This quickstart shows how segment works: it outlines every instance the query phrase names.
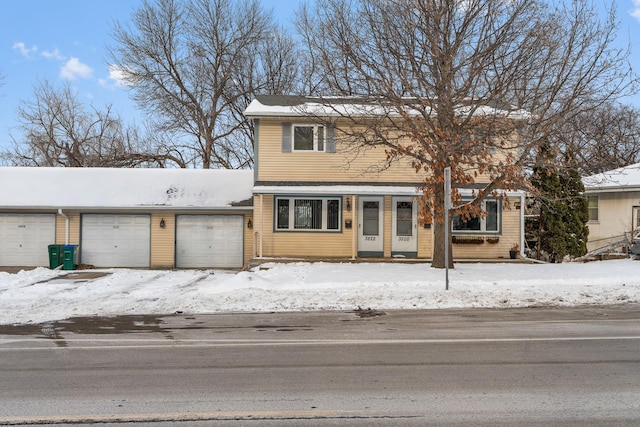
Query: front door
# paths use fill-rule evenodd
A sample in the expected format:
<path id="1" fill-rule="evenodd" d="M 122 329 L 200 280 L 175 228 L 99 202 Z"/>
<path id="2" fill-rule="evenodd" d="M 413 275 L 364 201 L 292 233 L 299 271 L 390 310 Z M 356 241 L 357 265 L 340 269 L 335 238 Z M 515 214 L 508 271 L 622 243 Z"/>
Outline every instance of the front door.
<path id="1" fill-rule="evenodd" d="M 359 197 L 358 226 L 358 256 L 383 256 L 384 252 L 383 231 L 383 197 Z"/>
<path id="2" fill-rule="evenodd" d="M 417 257 L 417 202 L 410 197 L 394 197 L 392 200 L 392 235 L 391 246 L 392 256 L 402 256 Z"/>

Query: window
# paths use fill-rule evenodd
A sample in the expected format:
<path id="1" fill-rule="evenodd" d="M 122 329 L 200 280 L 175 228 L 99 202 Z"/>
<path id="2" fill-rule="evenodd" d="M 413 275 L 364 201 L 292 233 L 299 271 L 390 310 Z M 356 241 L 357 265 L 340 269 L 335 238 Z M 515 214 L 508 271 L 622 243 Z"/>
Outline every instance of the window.
<path id="1" fill-rule="evenodd" d="M 401 201 L 396 203 L 396 232 L 397 236 L 413 236 L 413 203 L 409 201 Z"/>
<path id="2" fill-rule="evenodd" d="M 591 221 L 598 221 L 598 196 L 587 196 L 588 202 L 588 220 Z"/>
<path id="3" fill-rule="evenodd" d="M 453 219 L 453 223 L 452 227 L 454 231 L 469 232 L 497 233 L 499 230 L 499 204 L 497 200 L 485 200 L 483 203 L 483 208 L 487 213 L 485 218 L 475 217 L 466 220 L 460 215 L 456 215 Z"/>
<path id="4" fill-rule="evenodd" d="M 376 201 L 363 201 L 363 236 L 379 236 L 379 212 L 380 202 Z"/>
<path id="5" fill-rule="evenodd" d="M 318 125 L 293 125 L 293 151 L 325 151 L 325 130 L 324 126 Z"/>
<path id="6" fill-rule="evenodd" d="M 307 230 L 332 230 L 336 231 L 340 230 L 340 198 L 302 198 L 278 197 L 276 200 L 276 230 L 306 231 Z"/>

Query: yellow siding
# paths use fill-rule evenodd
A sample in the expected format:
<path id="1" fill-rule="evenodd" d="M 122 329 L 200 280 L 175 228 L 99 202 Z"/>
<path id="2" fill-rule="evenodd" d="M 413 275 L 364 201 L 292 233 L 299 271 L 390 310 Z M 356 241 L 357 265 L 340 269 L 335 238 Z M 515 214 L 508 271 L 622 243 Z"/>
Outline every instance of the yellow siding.
<path id="1" fill-rule="evenodd" d="M 392 206 L 392 196 L 384 196 L 383 219 L 383 228 L 384 238 L 383 240 L 384 244 L 383 248 L 384 257 L 391 257 L 392 226 L 392 216 L 391 212 Z"/>
<path id="2" fill-rule="evenodd" d="M 64 217 L 56 213 L 56 244 L 74 244 L 78 245 L 80 242 L 80 214 L 76 211 L 62 211 L 69 219 L 69 241 L 65 242 L 66 234 L 66 221 Z"/>
<path id="3" fill-rule="evenodd" d="M 418 224 L 418 258 L 431 258 L 433 253 L 433 224 L 428 228 L 424 228 L 424 224 Z"/>
<path id="4" fill-rule="evenodd" d="M 351 217 L 351 213 L 343 211 L 343 232 L 273 232 L 273 209 L 274 197 L 270 195 L 264 195 L 262 205 L 262 213 L 258 197 L 254 205 L 254 213 L 258 219 L 262 214 L 262 227 L 258 231 L 258 239 L 262 235 L 262 257 L 351 257 L 352 237 L 352 230 L 344 230 L 344 218 Z"/>
<path id="5" fill-rule="evenodd" d="M 282 122 L 292 122 L 298 124 L 311 123 L 302 119 L 260 118 L 258 140 L 258 181 L 311 181 L 334 182 L 378 182 L 411 183 L 422 182 L 422 175 L 415 172 L 408 159 L 404 159 L 395 163 L 387 169 L 380 170 L 386 159 L 385 149 L 381 147 L 371 147 L 357 153 L 350 151 L 350 146 L 340 142 L 339 131 L 337 136 L 336 153 L 314 152 L 282 152 Z M 496 161 L 505 156 L 496 155 Z M 483 180 L 481 175 L 478 180 Z"/>
<path id="6" fill-rule="evenodd" d="M 175 251 L 174 247 L 175 237 L 175 214 L 168 212 L 156 212 L 151 215 L 151 253 L 150 268 L 173 268 L 175 265 Z M 164 220 L 165 225 L 163 229 L 159 223 Z"/>
<path id="7" fill-rule="evenodd" d="M 166 269 L 175 267 L 175 218 L 177 214 L 186 213 L 192 214 L 195 212 L 175 212 L 165 211 L 151 213 L 151 253 L 150 268 Z M 253 235 L 252 230 L 248 228 L 248 219 L 254 220 L 250 212 L 242 212 L 214 211 L 216 212 L 197 212 L 201 214 L 221 214 L 244 215 L 244 261 L 245 267 L 253 256 Z M 76 211 L 63 211 L 69 218 L 69 244 L 80 244 L 80 213 Z M 61 215 L 56 215 L 56 244 L 65 244 L 65 220 Z M 149 215 L 149 212 L 112 211 L 108 214 L 136 214 Z M 160 222 L 164 218 L 165 228 L 160 227 Z M 103 211 L 92 211 L 86 213 L 107 213 Z"/>
<path id="8" fill-rule="evenodd" d="M 496 243 L 487 243 L 486 237 L 492 236 L 491 234 L 477 235 L 485 237 L 485 243 L 479 244 L 453 244 L 453 253 L 454 259 L 484 259 L 509 258 L 509 250 L 515 244 L 520 244 L 521 239 L 520 216 L 521 212 L 519 208 L 520 202 L 520 198 L 510 198 L 510 206 L 503 206 L 502 213 L 502 233 L 496 236 L 500 240 Z"/>
<path id="9" fill-rule="evenodd" d="M 245 213 L 244 216 L 244 229 L 243 233 L 244 245 L 244 266 L 246 267 L 250 259 L 254 257 L 254 249 L 253 234 L 255 223 L 252 213 Z M 251 222 L 251 229 L 249 226 L 249 222 Z"/>
<path id="10" fill-rule="evenodd" d="M 353 181 L 368 182 L 420 182 L 420 177 L 410 167 L 408 163 L 404 161 L 385 171 L 379 173 L 369 171 L 372 166 L 379 165 L 386 157 L 384 149 L 377 148 L 367 151 L 366 156 L 358 156 L 353 159 L 345 151 L 346 147 L 338 142 L 336 153 L 313 152 L 300 152 L 282 153 L 281 147 L 282 135 L 282 120 L 272 119 L 261 119 L 259 128 L 258 161 L 258 181 L 314 181 L 337 182 Z"/>

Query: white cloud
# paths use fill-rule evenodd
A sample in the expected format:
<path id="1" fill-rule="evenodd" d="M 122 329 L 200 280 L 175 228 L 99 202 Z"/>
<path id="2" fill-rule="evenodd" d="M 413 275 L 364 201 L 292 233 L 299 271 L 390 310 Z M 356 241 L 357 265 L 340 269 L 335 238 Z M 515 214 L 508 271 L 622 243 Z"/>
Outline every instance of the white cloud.
<path id="1" fill-rule="evenodd" d="M 126 70 L 118 67 L 114 65 L 109 65 L 109 75 L 107 79 L 100 79 L 100 84 L 105 87 L 112 86 L 124 87 L 133 85 L 129 75 Z"/>
<path id="2" fill-rule="evenodd" d="M 633 6 L 632 10 L 630 12 L 631 16 L 632 16 L 638 20 L 640 21 L 640 0 L 632 0 Z"/>
<path id="3" fill-rule="evenodd" d="M 93 70 L 88 65 L 81 63 L 79 59 L 72 56 L 62 67 L 60 73 L 61 77 L 68 80 L 74 80 L 77 78 L 87 78 L 92 76 Z"/>
<path id="4" fill-rule="evenodd" d="M 38 49 L 37 46 L 33 45 L 31 47 L 27 47 L 25 43 L 21 42 L 15 42 L 13 45 L 13 49 L 15 49 L 19 51 L 21 55 L 25 57 L 26 58 L 30 58 L 32 53 L 36 53 Z"/>
<path id="5" fill-rule="evenodd" d="M 66 58 L 61 54 L 57 48 L 52 51 L 42 51 L 41 55 L 44 57 L 48 59 L 54 59 L 62 61 Z"/>

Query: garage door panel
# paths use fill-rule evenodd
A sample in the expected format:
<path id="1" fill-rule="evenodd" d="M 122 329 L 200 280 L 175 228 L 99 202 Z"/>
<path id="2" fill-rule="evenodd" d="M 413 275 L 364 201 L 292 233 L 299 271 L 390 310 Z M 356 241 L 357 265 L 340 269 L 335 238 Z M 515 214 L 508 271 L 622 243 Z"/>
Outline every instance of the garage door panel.
<path id="1" fill-rule="evenodd" d="M 0 258 L 0 266 L 49 266 L 47 245 L 55 243 L 55 214 L 0 214 Z"/>
<path id="2" fill-rule="evenodd" d="M 176 266 L 182 268 L 235 268 L 242 267 L 244 260 L 243 232 L 244 218 L 240 215 L 179 215 L 176 220 Z"/>
<path id="3" fill-rule="evenodd" d="M 114 267 L 147 268 L 150 263 L 150 215 L 96 214 L 84 214 L 82 218 L 82 241 L 80 247 L 82 263 L 103 267 Z"/>

